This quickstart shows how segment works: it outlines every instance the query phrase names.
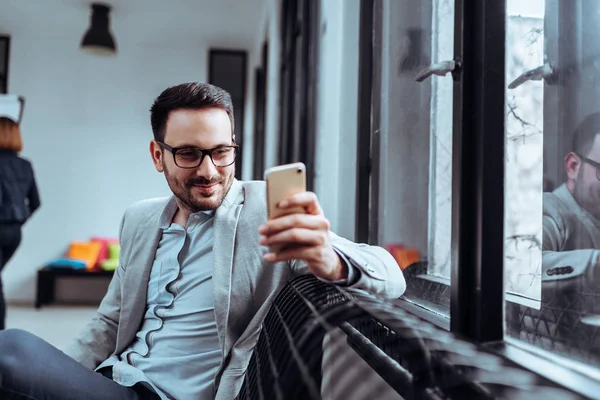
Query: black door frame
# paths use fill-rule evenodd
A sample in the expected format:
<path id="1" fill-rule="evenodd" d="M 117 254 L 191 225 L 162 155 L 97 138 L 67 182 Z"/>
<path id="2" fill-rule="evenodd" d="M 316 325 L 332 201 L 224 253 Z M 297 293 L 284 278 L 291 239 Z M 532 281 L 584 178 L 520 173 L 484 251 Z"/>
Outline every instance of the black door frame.
<path id="1" fill-rule="evenodd" d="M 241 148 L 236 157 L 235 166 L 236 168 L 235 177 L 240 180 L 242 176 L 243 162 L 244 128 L 246 96 L 247 88 L 248 62 L 247 63 L 248 56 L 247 51 L 243 50 L 222 49 L 216 48 L 209 49 L 208 70 L 208 80 L 210 84 L 214 82 L 215 67 L 213 67 L 213 63 L 218 56 L 223 55 L 240 57 L 241 61 L 243 65 L 242 70 L 244 71 L 242 79 L 243 91 L 242 89 L 241 107 L 234 107 L 235 119 L 235 129 L 237 129 L 236 142 Z"/>

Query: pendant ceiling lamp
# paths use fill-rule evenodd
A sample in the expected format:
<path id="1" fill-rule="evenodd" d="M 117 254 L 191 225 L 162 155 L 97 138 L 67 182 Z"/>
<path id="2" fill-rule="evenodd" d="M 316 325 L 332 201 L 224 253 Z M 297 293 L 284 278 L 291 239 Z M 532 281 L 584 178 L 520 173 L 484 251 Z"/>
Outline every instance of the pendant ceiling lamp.
<path id="1" fill-rule="evenodd" d="M 91 6 L 91 12 L 90 25 L 81 42 L 81 49 L 94 54 L 107 55 L 112 55 L 116 54 L 117 48 L 114 38 L 110 31 L 110 23 L 109 14 L 111 9 L 109 5 L 98 3 L 93 3 Z"/>

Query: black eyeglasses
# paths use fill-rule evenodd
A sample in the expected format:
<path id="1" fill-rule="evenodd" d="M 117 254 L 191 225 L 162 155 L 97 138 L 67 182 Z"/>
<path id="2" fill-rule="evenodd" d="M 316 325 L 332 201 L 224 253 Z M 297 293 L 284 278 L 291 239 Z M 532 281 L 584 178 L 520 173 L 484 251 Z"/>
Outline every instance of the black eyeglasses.
<path id="1" fill-rule="evenodd" d="M 235 162 L 238 146 L 239 145 L 221 146 L 204 150 L 199 148 L 190 146 L 174 148 L 160 141 L 156 141 L 160 146 L 166 150 L 170 151 L 173 155 L 174 161 L 178 167 L 187 169 L 196 168 L 202 164 L 205 156 L 209 156 L 213 164 L 217 167 L 226 167 L 231 165 Z"/>
<path id="2" fill-rule="evenodd" d="M 596 177 L 599 181 L 600 179 L 600 162 L 595 161 L 585 157 L 577 153 L 575 154 L 583 161 L 596 168 Z"/>

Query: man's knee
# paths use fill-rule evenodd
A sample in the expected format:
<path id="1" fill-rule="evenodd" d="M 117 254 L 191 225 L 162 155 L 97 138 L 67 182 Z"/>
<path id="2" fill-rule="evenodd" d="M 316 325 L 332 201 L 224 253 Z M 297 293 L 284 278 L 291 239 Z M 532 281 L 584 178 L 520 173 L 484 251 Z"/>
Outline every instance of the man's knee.
<path id="1" fill-rule="evenodd" d="M 17 371 L 31 361 L 35 353 L 36 344 L 40 339 L 34 335 L 26 331 L 18 329 L 9 329 L 0 331 L 0 376 L 9 371 Z"/>

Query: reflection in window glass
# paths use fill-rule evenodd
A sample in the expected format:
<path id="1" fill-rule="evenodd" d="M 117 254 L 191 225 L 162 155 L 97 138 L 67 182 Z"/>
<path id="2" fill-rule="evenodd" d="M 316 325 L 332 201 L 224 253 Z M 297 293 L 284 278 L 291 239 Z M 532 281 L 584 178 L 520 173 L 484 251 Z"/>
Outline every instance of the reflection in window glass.
<path id="1" fill-rule="evenodd" d="M 506 217 L 506 247 L 505 258 L 507 289 L 520 297 L 507 295 L 506 319 L 507 336 L 549 351 L 551 356 L 577 366 L 589 373 L 596 371 L 587 366 L 600 366 L 600 273 L 600 102 L 600 1 L 563 2 L 536 1 L 522 2 L 510 0 L 508 4 L 507 39 L 507 102 Z M 524 298 L 535 299 L 537 294 L 539 302 L 530 302 Z"/>
<path id="2" fill-rule="evenodd" d="M 526 299 L 534 300 L 533 306 L 541 300 L 541 252 L 542 232 L 541 225 L 543 158 L 543 82 L 539 80 L 525 80 L 529 73 L 544 64 L 544 0 L 523 2 L 518 0 L 509 0 L 507 4 L 506 47 L 506 80 L 509 85 L 506 95 L 506 155 L 505 178 L 505 285 L 509 300 L 522 301 Z"/>
<path id="3" fill-rule="evenodd" d="M 431 103 L 430 150 L 430 166 L 429 231 L 429 267 L 428 272 L 432 275 L 450 279 L 451 253 L 452 178 L 452 114 L 453 82 L 450 78 L 443 79 L 435 78 L 430 80 L 432 95 Z M 432 63 L 437 63 L 454 58 L 454 1 L 450 0 L 434 1 L 433 8 Z"/>
<path id="4" fill-rule="evenodd" d="M 419 83 L 415 78 L 420 71 L 433 63 L 454 59 L 454 2 L 450 0 L 436 1 L 411 0 L 407 1 L 384 1 L 382 10 L 381 77 L 380 117 L 381 131 L 379 198 L 379 243 L 387 246 L 397 257 L 409 280 L 408 289 L 405 298 L 417 301 L 445 314 L 449 312 L 450 258 L 451 246 L 452 154 L 452 96 L 453 82 L 451 76 L 433 76 Z"/>

